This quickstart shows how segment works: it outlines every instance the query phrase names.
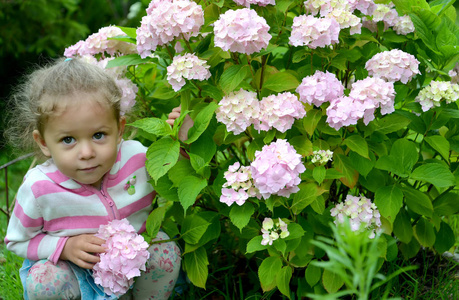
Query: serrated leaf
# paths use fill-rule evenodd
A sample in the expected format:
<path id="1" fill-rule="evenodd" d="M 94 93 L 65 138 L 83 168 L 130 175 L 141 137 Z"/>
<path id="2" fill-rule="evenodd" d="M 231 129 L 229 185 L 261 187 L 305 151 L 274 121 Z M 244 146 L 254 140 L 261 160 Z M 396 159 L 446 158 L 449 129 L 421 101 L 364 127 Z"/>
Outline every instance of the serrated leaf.
<path id="1" fill-rule="evenodd" d="M 199 111 L 194 120 L 194 125 L 190 129 L 188 134 L 189 138 L 185 141 L 184 142 L 188 144 L 195 142 L 207 128 L 214 114 L 214 113 L 218 106 L 216 103 L 212 102 L 206 106 Z"/>
<path id="2" fill-rule="evenodd" d="M 455 178 L 449 169 L 449 168 L 442 164 L 436 163 L 429 163 L 420 166 L 413 171 L 410 177 L 415 180 L 419 180 L 428 182 L 440 188 L 454 186 L 455 184 Z"/>
<path id="3" fill-rule="evenodd" d="M 427 195 L 422 192 L 412 188 L 407 187 L 403 187 L 402 191 L 404 193 L 407 206 L 415 213 L 429 217 L 431 217 L 433 213 L 433 207 L 432 203 L 430 199 Z"/>
<path id="4" fill-rule="evenodd" d="M 296 77 L 290 73 L 286 72 L 280 72 L 273 74 L 267 78 L 263 85 L 263 89 L 267 89 L 276 92 L 282 92 L 294 89 L 296 89 L 300 83 Z"/>
<path id="5" fill-rule="evenodd" d="M 395 185 L 385 186 L 378 189 L 375 194 L 375 204 L 383 217 L 387 219 L 392 223 L 394 222 L 395 218 L 403 204 L 403 194 L 402 190 Z"/>
<path id="6" fill-rule="evenodd" d="M 328 293 L 332 294 L 336 292 L 343 286 L 344 282 L 344 280 L 337 274 L 328 269 L 325 269 L 322 276 L 322 282 L 325 289 Z"/>
<path id="7" fill-rule="evenodd" d="M 434 245 L 435 241 L 435 233 L 433 225 L 430 223 L 424 218 L 420 218 L 415 226 L 415 232 L 418 239 L 418 240 L 422 246 L 426 247 L 430 247 Z"/>
<path id="8" fill-rule="evenodd" d="M 442 136 L 438 135 L 434 136 L 431 136 L 425 137 L 425 141 L 435 150 L 445 159 L 445 161 L 449 162 L 449 158 L 450 144 L 446 138 Z"/>
<path id="9" fill-rule="evenodd" d="M 246 249 L 246 253 L 252 253 L 258 251 L 265 250 L 267 246 L 262 245 L 261 242 L 263 238 L 261 235 L 260 235 L 253 237 L 248 243 Z"/>
<path id="10" fill-rule="evenodd" d="M 289 285 L 293 272 L 292 268 L 289 266 L 284 266 L 276 276 L 276 281 L 279 291 L 290 299 L 290 289 Z"/>
<path id="11" fill-rule="evenodd" d="M 307 112 L 305 117 L 303 119 L 303 126 L 307 133 L 311 136 L 312 136 L 319 122 L 322 117 L 322 111 L 317 109 L 312 109 Z"/>
<path id="12" fill-rule="evenodd" d="M 318 195 L 318 188 L 316 184 L 314 183 L 302 183 L 298 186 L 300 189 L 294 196 L 293 202 L 291 208 L 294 214 L 298 215 L 304 209 L 309 205 L 314 202 Z"/>
<path id="13" fill-rule="evenodd" d="M 351 150 L 366 158 L 369 158 L 368 145 L 365 139 L 359 135 L 352 135 L 344 140 L 343 144 L 348 146 Z"/>
<path id="14" fill-rule="evenodd" d="M 182 180 L 178 188 L 178 192 L 179 200 L 183 207 L 185 212 L 189 207 L 195 203 L 197 197 L 203 188 L 207 187 L 207 181 L 204 179 L 189 175 Z"/>
<path id="15" fill-rule="evenodd" d="M 146 229 L 149 235 L 150 236 L 154 238 L 157 234 L 158 233 L 162 223 L 164 219 L 167 208 L 167 206 L 162 206 L 153 210 L 148 217 L 146 223 Z"/>
<path id="16" fill-rule="evenodd" d="M 313 177 L 319 185 L 322 184 L 322 183 L 325 178 L 326 174 L 326 170 L 324 166 L 316 166 L 313 170 Z"/>
<path id="17" fill-rule="evenodd" d="M 106 68 L 118 67 L 123 66 L 137 65 L 145 63 L 149 63 L 151 60 L 148 58 L 142 59 L 139 54 L 130 54 L 126 55 L 120 56 L 108 61 Z"/>
<path id="18" fill-rule="evenodd" d="M 335 164 L 334 162 L 335 169 L 339 171 L 344 176 L 339 180 L 348 187 L 352 189 L 356 184 L 358 180 L 359 174 L 353 167 L 352 169 L 351 161 L 350 163 L 349 158 L 341 154 L 338 154 L 334 156 L 334 158 Z"/>
<path id="19" fill-rule="evenodd" d="M 410 219 L 408 215 L 405 211 L 406 210 L 400 210 L 394 221 L 393 231 L 396 237 L 401 241 L 406 244 L 410 242 L 412 240 L 413 232 L 413 231 Z"/>
<path id="20" fill-rule="evenodd" d="M 434 246 L 438 253 L 443 253 L 451 249 L 454 245 L 457 238 L 454 233 L 454 232 L 448 224 L 444 222 L 441 222 L 440 229 L 436 235 L 435 243 Z"/>
<path id="21" fill-rule="evenodd" d="M 159 136 L 163 136 L 172 134 L 172 129 L 170 125 L 164 120 L 157 118 L 143 118 L 145 119 L 140 119 L 128 125 L 144 130 L 146 132 Z"/>
<path id="22" fill-rule="evenodd" d="M 181 232 L 181 236 L 185 242 L 192 245 L 197 244 L 206 231 L 210 223 L 205 220 L 197 215 L 193 214 L 186 217 L 182 224 Z"/>
<path id="23" fill-rule="evenodd" d="M 440 216 L 445 216 L 452 215 L 458 212 L 459 210 L 459 195 L 455 193 L 451 192 L 450 192 L 435 200 L 433 203 L 434 210 L 437 215 Z"/>
<path id="24" fill-rule="evenodd" d="M 310 263 L 307 267 L 305 273 L 305 278 L 308 284 L 312 287 L 318 283 L 322 275 L 322 270 L 321 268 Z"/>
<path id="25" fill-rule="evenodd" d="M 173 183 L 167 176 L 162 176 L 156 183 L 152 180 L 148 181 L 153 185 L 155 191 L 162 197 L 166 199 L 167 200 L 175 202 L 175 201 L 179 201 L 178 197 L 177 188 L 174 188 L 174 184 Z"/>
<path id="26" fill-rule="evenodd" d="M 374 121 L 373 122 L 373 123 L 375 127 L 375 131 L 377 131 L 381 133 L 386 134 L 394 132 L 404 128 L 410 123 L 410 120 L 406 118 L 401 115 L 395 114 L 390 114 L 378 120 Z"/>
<path id="27" fill-rule="evenodd" d="M 220 78 L 220 85 L 225 93 L 226 94 L 228 94 L 236 89 L 242 82 L 250 72 L 249 66 L 245 65 L 246 66 L 238 65 L 232 65 L 224 71 Z"/>
<path id="28" fill-rule="evenodd" d="M 206 283 L 208 275 L 208 270 L 207 266 L 209 265 L 207 253 L 204 247 L 200 247 L 192 252 L 184 255 L 183 260 L 184 266 L 186 270 L 187 276 L 194 285 L 201 288 L 206 289 Z"/>
<path id="29" fill-rule="evenodd" d="M 240 230 L 241 230 L 249 223 L 250 219 L 253 214 L 255 210 L 253 206 L 250 202 L 247 202 L 240 206 L 235 203 L 232 205 L 231 210 L 229 215 L 230 217 L 231 222 Z"/>
<path id="30" fill-rule="evenodd" d="M 260 280 L 261 285 L 264 292 L 268 291 L 272 289 L 276 286 L 276 276 L 280 271 L 282 267 L 282 261 L 280 257 L 276 256 L 271 256 L 264 259 L 260 265 L 258 269 L 258 276 Z"/>
<path id="31" fill-rule="evenodd" d="M 169 136 L 165 137 L 152 143 L 149 147 L 146 154 L 147 161 L 146 162 L 147 171 L 155 182 L 164 175 L 174 166 L 177 161 L 179 157 L 180 148 L 180 144 L 178 140 L 174 140 Z"/>

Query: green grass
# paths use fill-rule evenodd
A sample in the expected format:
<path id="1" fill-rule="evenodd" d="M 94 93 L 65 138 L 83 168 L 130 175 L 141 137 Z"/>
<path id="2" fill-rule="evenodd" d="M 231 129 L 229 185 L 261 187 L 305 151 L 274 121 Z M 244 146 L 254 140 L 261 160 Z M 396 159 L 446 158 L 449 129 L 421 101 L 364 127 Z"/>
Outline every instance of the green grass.
<path id="1" fill-rule="evenodd" d="M 22 299 L 23 288 L 19 276 L 19 270 L 22 265 L 23 259 L 15 255 L 9 251 L 2 244 L 0 247 L 1 251 L 0 256 L 0 299 L 11 300 Z"/>

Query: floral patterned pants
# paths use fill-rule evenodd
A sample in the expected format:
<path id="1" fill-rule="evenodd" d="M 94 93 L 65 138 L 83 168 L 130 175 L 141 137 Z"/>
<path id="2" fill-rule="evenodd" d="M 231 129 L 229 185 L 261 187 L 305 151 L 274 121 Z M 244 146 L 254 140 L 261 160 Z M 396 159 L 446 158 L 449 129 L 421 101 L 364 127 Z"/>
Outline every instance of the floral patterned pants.
<path id="1" fill-rule="evenodd" d="M 146 271 L 142 272 L 141 276 L 137 277 L 131 290 L 126 295 L 122 295 L 120 299 L 168 299 L 173 290 L 179 274 L 180 269 L 181 257 L 180 251 L 175 242 L 154 244 L 148 249 L 150 253 L 150 257 L 146 265 Z M 26 281 L 26 289 L 29 300 L 40 299 L 80 299 L 81 297 L 78 281 L 72 270 L 66 261 L 60 261 L 55 265 L 51 262 L 47 260 L 39 260 L 30 269 Z M 170 238 L 165 233 L 160 231 L 154 240 L 165 240 Z"/>

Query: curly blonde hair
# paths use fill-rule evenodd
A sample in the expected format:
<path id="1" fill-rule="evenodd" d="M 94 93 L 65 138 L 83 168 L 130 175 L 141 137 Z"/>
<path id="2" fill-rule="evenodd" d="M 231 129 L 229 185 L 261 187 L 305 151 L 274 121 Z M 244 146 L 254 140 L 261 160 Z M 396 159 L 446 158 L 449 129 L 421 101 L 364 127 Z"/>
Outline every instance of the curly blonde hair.
<path id="1" fill-rule="evenodd" d="M 40 152 L 33 138 L 33 131 L 38 130 L 42 136 L 47 121 L 57 108 L 65 105 L 68 97 L 80 93 L 101 93 L 102 97 L 101 101 L 109 104 L 112 108 L 116 119 L 120 121 L 120 102 L 122 94 L 114 79 L 100 67 L 83 61 L 79 59 L 65 59 L 61 58 L 40 68 L 25 76 L 23 81 L 14 89 L 10 98 L 8 113 L 9 119 L 5 132 L 5 136 L 10 144 L 15 148 L 25 151 L 35 151 L 38 155 Z"/>

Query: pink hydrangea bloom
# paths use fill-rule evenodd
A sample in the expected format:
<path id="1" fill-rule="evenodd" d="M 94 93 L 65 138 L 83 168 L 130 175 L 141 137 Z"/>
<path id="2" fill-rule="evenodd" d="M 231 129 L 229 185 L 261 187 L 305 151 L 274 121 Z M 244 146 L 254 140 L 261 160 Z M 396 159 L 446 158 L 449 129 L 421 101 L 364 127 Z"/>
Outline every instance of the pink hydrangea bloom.
<path id="1" fill-rule="evenodd" d="M 216 120 L 226 125 L 227 131 L 232 132 L 235 134 L 239 134 L 244 131 L 253 123 L 253 121 L 259 118 L 259 102 L 256 93 L 247 91 L 240 89 L 239 91 L 230 93 L 229 95 L 224 97 L 219 103 L 219 107 L 216 111 Z"/>
<path id="2" fill-rule="evenodd" d="M 301 181 L 300 174 L 304 172 L 305 168 L 302 162 L 301 157 L 291 145 L 286 140 L 281 139 L 263 147 L 261 151 L 256 151 L 255 155 L 255 159 L 251 164 L 251 169 L 254 185 L 265 199 L 270 197 L 271 194 L 287 197 L 292 193 L 299 191 L 298 185 Z"/>
<path id="3" fill-rule="evenodd" d="M 357 124 L 358 120 L 364 117 L 365 112 L 368 108 L 365 103 L 346 96 L 341 96 L 330 103 L 330 106 L 326 109 L 327 117 L 327 123 L 334 129 L 338 130 L 342 127 Z"/>
<path id="4" fill-rule="evenodd" d="M 407 35 L 407 34 L 415 31 L 415 28 L 413 23 L 409 15 L 403 15 L 405 16 L 398 17 L 395 22 L 393 26 L 394 31 L 398 34 L 401 35 Z"/>
<path id="5" fill-rule="evenodd" d="M 303 118 L 306 114 L 304 107 L 295 95 L 289 92 L 285 92 L 277 95 L 271 95 L 262 99 L 260 102 L 260 112 L 259 119 L 254 122 L 254 129 L 267 131 L 274 127 L 281 132 L 284 132 L 291 128 L 295 120 Z"/>
<path id="6" fill-rule="evenodd" d="M 344 87 L 340 81 L 336 77 L 333 73 L 317 71 L 314 74 L 314 75 L 303 78 L 302 83 L 297 87 L 296 91 L 300 96 L 300 101 L 307 103 L 312 105 L 313 104 L 318 107 L 325 102 L 329 102 L 339 97 L 343 96 L 344 91 Z"/>
<path id="7" fill-rule="evenodd" d="M 122 79 L 117 79 L 115 80 L 122 92 L 122 95 L 120 103 L 120 115 L 124 115 L 132 109 L 136 102 L 136 98 L 138 90 L 138 89 L 137 85 L 133 83 L 130 79 L 124 78 L 120 78 Z"/>
<path id="8" fill-rule="evenodd" d="M 370 76 L 380 77 L 388 81 L 400 81 L 405 84 L 413 78 L 416 74 L 420 74 L 418 67 L 420 62 L 412 55 L 397 49 L 392 50 L 378 53 L 365 63 L 365 67 Z"/>
<path id="9" fill-rule="evenodd" d="M 442 81 L 431 81 L 428 86 L 424 87 L 419 93 L 415 99 L 415 101 L 420 103 L 423 111 L 427 111 L 433 107 L 439 107 L 442 101 L 448 104 L 454 102 L 456 102 L 459 98 L 459 84 L 450 82 Z"/>
<path id="10" fill-rule="evenodd" d="M 349 96 L 357 101 L 360 101 L 365 109 L 364 116 L 364 123 L 367 124 L 374 119 L 374 109 L 379 108 L 382 115 L 394 112 L 394 105 L 395 91 L 393 82 L 387 82 L 380 78 L 374 77 L 368 77 L 362 80 L 359 80 L 353 83 L 351 89 Z"/>
<path id="11" fill-rule="evenodd" d="M 233 10 L 229 10 L 222 14 L 218 20 L 214 24 L 214 40 L 215 46 L 219 47 L 225 51 L 229 50 L 235 52 L 249 54 L 255 53 L 268 46 L 271 36 L 268 32 L 270 28 L 265 19 L 259 16 L 254 9 L 244 8 L 243 9 Z"/>
<path id="12" fill-rule="evenodd" d="M 341 29 L 348 28 L 350 28 L 350 34 L 360 34 L 361 32 L 361 19 L 352 13 L 351 11 L 342 9 L 335 9 L 329 13 L 326 17 L 335 19 L 338 23 L 339 24 Z"/>
<path id="13" fill-rule="evenodd" d="M 171 65 L 167 67 L 167 80 L 172 86 L 175 91 L 179 90 L 186 84 L 185 79 L 192 80 L 192 79 L 199 80 L 205 80 L 210 78 L 211 74 L 209 71 L 210 66 L 207 65 L 205 60 L 200 60 L 195 54 L 187 53 L 184 55 L 179 55 L 174 57 Z"/>
<path id="14" fill-rule="evenodd" d="M 140 276 L 140 270 L 145 271 L 145 265 L 150 255 L 147 249 L 149 244 L 145 242 L 142 236 L 137 234 L 135 230 L 125 218 L 121 220 L 112 220 L 109 224 L 100 226 L 99 231 L 96 236 L 106 240 L 103 246 L 107 248 L 106 252 L 100 254 L 100 262 L 96 263 L 93 269 L 93 274 L 95 283 L 103 286 L 105 294 L 119 296 L 125 294 L 133 283 L 135 277 Z"/>
<path id="15" fill-rule="evenodd" d="M 357 0 L 352 4 L 352 8 L 355 9 L 359 10 L 361 12 L 365 15 L 372 15 L 376 7 L 374 1 L 372 0 Z"/>
<path id="16" fill-rule="evenodd" d="M 296 46 L 307 46 L 312 49 L 328 46 L 339 42 L 338 38 L 340 30 L 340 26 L 336 20 L 332 18 L 316 18 L 310 15 L 302 15 L 294 18 L 293 21 L 291 36 L 289 38 L 289 44 Z"/>
<path id="17" fill-rule="evenodd" d="M 94 33 L 88 37 L 85 41 L 80 41 L 76 44 L 66 49 L 64 53 L 66 57 L 93 55 L 101 53 L 104 57 L 105 52 L 106 53 L 112 56 L 116 54 L 129 54 L 136 53 L 136 48 L 134 44 L 122 41 L 116 40 L 110 40 L 109 38 L 126 35 L 121 29 L 115 26 L 108 26 L 102 28 L 96 33 Z"/>
<path id="18" fill-rule="evenodd" d="M 335 217 L 334 224 L 339 224 L 344 222 L 345 218 L 349 218 L 350 225 L 352 231 L 365 230 L 370 230 L 369 238 L 374 238 L 376 232 L 382 232 L 381 228 L 380 213 L 375 204 L 371 202 L 371 200 L 363 196 L 357 197 L 358 196 L 347 195 L 347 196 L 343 203 L 338 203 L 335 207 L 330 210 L 331 216 Z"/>
<path id="19" fill-rule="evenodd" d="M 325 17 L 334 10 L 351 10 L 351 1 L 347 0 L 308 0 L 304 2 L 305 9 L 313 15 L 320 15 L 321 17 Z"/>
<path id="20" fill-rule="evenodd" d="M 448 73 L 448 74 L 451 78 L 451 83 L 458 83 L 459 81 L 459 63 L 456 63 L 455 67 L 451 70 Z"/>
<path id="21" fill-rule="evenodd" d="M 190 0 L 175 0 L 173 1 L 155 1 L 147 10 L 147 15 L 142 18 L 141 25 L 137 30 L 137 50 L 142 58 L 149 56 L 156 49 L 158 45 L 164 45 L 179 37 L 183 37 L 188 39 L 192 36 L 198 35 L 200 29 L 204 22 L 204 14 L 201 6 Z"/>
<path id="22" fill-rule="evenodd" d="M 236 162 L 228 168 L 228 170 L 224 173 L 224 177 L 228 181 L 223 184 L 222 192 L 222 196 L 220 198 L 220 202 L 225 203 L 230 206 L 235 203 L 242 206 L 249 197 L 255 197 L 260 198 L 258 191 L 253 185 L 250 167 L 245 166 L 241 166 L 239 162 Z"/>
<path id="23" fill-rule="evenodd" d="M 246 7 L 250 7 L 251 4 L 259 5 L 260 6 L 275 5 L 275 0 L 234 0 L 235 3 Z"/>

